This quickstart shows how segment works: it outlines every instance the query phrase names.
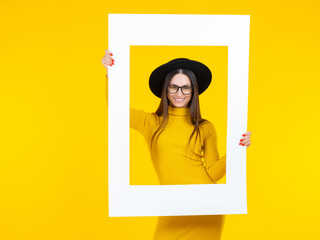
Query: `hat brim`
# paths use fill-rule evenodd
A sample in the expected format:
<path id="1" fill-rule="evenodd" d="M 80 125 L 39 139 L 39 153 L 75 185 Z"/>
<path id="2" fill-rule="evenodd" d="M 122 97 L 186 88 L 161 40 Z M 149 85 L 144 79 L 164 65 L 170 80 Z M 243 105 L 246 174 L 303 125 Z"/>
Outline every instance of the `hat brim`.
<path id="1" fill-rule="evenodd" d="M 196 75 L 198 83 L 199 91 L 199 95 L 207 89 L 211 82 L 212 74 L 209 68 L 204 64 L 200 62 L 183 58 L 179 58 L 172 60 L 167 63 L 160 66 L 153 71 L 150 76 L 149 81 L 149 86 L 154 95 L 161 98 L 162 87 L 166 76 L 172 71 L 178 68 L 191 70 Z"/>

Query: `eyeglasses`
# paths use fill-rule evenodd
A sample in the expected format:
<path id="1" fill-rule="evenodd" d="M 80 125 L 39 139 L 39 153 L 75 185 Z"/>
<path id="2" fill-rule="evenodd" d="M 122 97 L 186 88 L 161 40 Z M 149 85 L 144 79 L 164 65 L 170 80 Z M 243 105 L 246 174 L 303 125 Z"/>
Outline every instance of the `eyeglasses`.
<path id="1" fill-rule="evenodd" d="M 187 95 L 191 94 L 193 87 L 189 85 L 185 85 L 180 87 L 176 85 L 169 85 L 167 89 L 168 89 L 169 93 L 174 94 L 178 92 L 181 87 L 181 89 L 182 93 L 186 95 Z"/>

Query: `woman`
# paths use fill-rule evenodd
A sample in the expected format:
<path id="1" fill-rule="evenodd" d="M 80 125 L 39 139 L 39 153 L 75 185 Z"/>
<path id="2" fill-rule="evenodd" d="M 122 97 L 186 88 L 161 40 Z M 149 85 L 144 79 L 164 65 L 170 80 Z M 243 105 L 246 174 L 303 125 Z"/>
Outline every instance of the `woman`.
<path id="1" fill-rule="evenodd" d="M 130 109 L 130 127 L 140 132 L 144 137 L 150 150 L 152 162 L 157 174 L 160 184 L 213 184 L 224 176 L 226 171 L 226 155 L 220 159 L 217 147 L 217 135 L 213 124 L 209 121 L 201 118 L 198 95 L 204 92 L 210 84 L 212 76 L 209 68 L 202 63 L 184 58 L 178 58 L 160 66 L 153 71 L 149 80 L 149 86 L 154 95 L 162 99 L 156 113 L 148 113 L 141 110 Z M 163 239 L 168 240 L 172 239 L 199 240 L 220 239 L 224 222 L 224 215 L 202 215 L 198 216 L 158 216 L 156 228 L 153 240 Z M 114 64 L 113 54 L 107 49 L 102 61 L 106 69 Z M 247 147 L 251 145 L 250 138 L 251 132 L 246 132 L 240 140 L 239 145 Z"/>

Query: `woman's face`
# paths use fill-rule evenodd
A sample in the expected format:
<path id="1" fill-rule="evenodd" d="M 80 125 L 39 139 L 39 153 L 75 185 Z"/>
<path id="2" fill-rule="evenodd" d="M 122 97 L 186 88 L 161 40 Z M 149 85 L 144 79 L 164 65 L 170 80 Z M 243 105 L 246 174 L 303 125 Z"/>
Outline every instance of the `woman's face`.
<path id="1" fill-rule="evenodd" d="M 181 73 L 177 73 L 171 80 L 168 87 L 167 91 L 167 95 L 170 102 L 170 106 L 171 106 L 179 108 L 183 108 L 188 107 L 188 103 L 189 103 L 192 97 L 192 88 L 190 94 L 184 94 L 182 90 L 187 93 L 190 91 L 190 87 L 192 87 L 192 85 L 190 80 L 187 75 Z M 179 88 L 177 92 L 175 93 L 169 93 L 171 92 L 175 92 L 173 91 L 175 87 L 175 86 L 182 87 L 183 87 L 183 89 Z"/>

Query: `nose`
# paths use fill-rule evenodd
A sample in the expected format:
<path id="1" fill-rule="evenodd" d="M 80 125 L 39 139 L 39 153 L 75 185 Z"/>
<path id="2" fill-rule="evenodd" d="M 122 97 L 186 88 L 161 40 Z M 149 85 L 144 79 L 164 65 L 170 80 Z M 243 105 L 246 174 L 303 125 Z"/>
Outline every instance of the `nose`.
<path id="1" fill-rule="evenodd" d="M 176 94 L 179 96 L 183 96 L 185 94 L 182 93 L 182 89 L 180 87 L 178 91 Z"/>

